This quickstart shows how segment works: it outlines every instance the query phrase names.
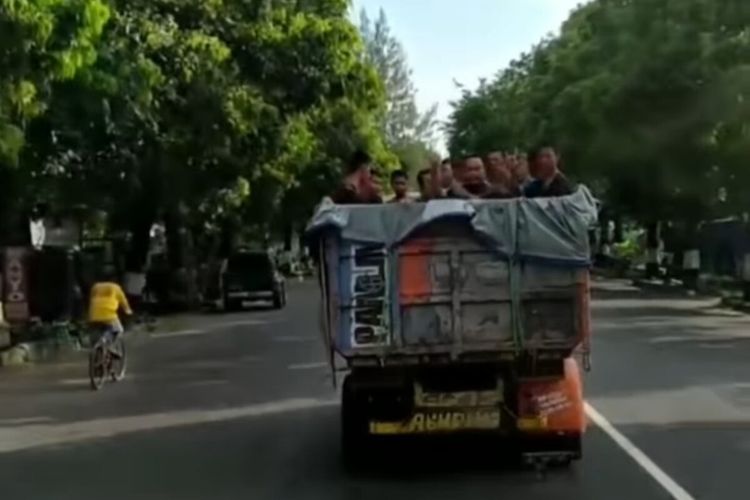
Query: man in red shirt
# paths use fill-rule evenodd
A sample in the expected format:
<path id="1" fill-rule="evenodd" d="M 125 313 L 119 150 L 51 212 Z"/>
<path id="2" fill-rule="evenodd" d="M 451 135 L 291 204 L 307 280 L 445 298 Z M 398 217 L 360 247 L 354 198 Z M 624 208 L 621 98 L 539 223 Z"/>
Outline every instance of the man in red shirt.
<path id="1" fill-rule="evenodd" d="M 331 196 L 332 201 L 337 204 L 375 204 L 382 203 L 382 189 L 379 181 L 375 177 L 372 172 L 372 161 L 369 155 L 365 151 L 358 150 L 353 154 L 346 167 L 346 174 L 341 185 L 337 189 Z"/>

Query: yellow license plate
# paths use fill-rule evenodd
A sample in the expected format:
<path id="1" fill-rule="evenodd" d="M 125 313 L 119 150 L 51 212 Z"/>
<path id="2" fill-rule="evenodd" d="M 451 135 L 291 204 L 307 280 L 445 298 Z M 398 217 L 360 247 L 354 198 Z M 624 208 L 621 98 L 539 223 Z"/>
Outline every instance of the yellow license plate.
<path id="1" fill-rule="evenodd" d="M 548 425 L 546 417 L 523 417 L 518 419 L 517 424 L 518 429 L 524 431 L 535 431 L 542 430 L 546 429 Z"/>
<path id="2" fill-rule="evenodd" d="M 499 406 L 503 401 L 503 393 L 502 384 L 498 389 L 487 391 L 476 391 L 454 392 L 439 393 L 425 392 L 420 385 L 416 384 L 414 401 L 416 407 L 434 409 L 441 408 L 445 409 Z"/>
<path id="3" fill-rule="evenodd" d="M 410 420 L 403 422 L 370 422 L 370 433 L 378 435 L 416 434 L 443 433 L 473 430 L 494 430 L 499 429 L 501 418 L 499 409 L 473 409 L 465 411 L 436 411 L 415 413 Z"/>

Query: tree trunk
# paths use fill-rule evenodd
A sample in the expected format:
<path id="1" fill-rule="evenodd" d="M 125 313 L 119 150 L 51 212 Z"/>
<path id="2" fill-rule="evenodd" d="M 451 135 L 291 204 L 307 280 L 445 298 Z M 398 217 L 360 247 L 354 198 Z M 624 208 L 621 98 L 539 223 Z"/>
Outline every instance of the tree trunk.
<path id="1" fill-rule="evenodd" d="M 167 255 L 170 271 L 174 271 L 185 267 L 185 249 L 183 233 L 184 229 L 180 215 L 177 208 L 172 208 L 166 211 L 164 219 L 167 245 Z"/>
<path id="2" fill-rule="evenodd" d="M 603 214 L 600 220 L 599 231 L 598 245 L 599 247 L 597 253 L 604 256 L 609 257 L 611 254 L 611 246 L 609 226 L 610 224 L 610 219 L 607 215 Z"/>
<path id="3" fill-rule="evenodd" d="M 294 233 L 292 225 L 289 223 L 284 224 L 283 233 L 284 245 L 283 247 L 285 252 L 289 252 L 292 251 L 292 241 Z"/>
<path id="4" fill-rule="evenodd" d="M 746 303 L 750 303 L 750 253 L 746 249 L 743 256 L 742 267 L 742 281 L 743 301 Z M 750 225 L 746 224 L 745 230 L 746 234 L 750 234 Z"/>
<path id="5" fill-rule="evenodd" d="M 221 226 L 218 256 L 221 259 L 226 259 L 234 252 L 236 244 L 237 225 L 235 221 L 231 219 L 226 219 Z"/>
<path id="6" fill-rule="evenodd" d="M 138 169 L 137 177 L 128 206 L 128 211 L 124 216 L 126 222 L 120 225 L 126 227 L 132 235 L 131 243 L 126 256 L 126 271 L 134 273 L 144 273 L 150 248 L 150 241 L 151 229 L 156 221 L 160 206 L 162 177 L 160 156 L 158 147 L 147 147 Z"/>
<path id="7" fill-rule="evenodd" d="M 646 227 L 646 279 L 652 279 L 657 278 L 659 274 L 660 262 L 659 263 L 660 245 L 660 223 L 658 221 L 648 223 Z"/>
<path id="8" fill-rule="evenodd" d="M 698 286 L 698 279 L 700 274 L 701 264 L 699 245 L 698 223 L 692 221 L 687 223 L 686 229 L 685 240 L 682 259 L 682 277 L 685 287 L 691 290 L 697 290 Z"/>
<path id="9" fill-rule="evenodd" d="M 614 217 L 614 243 L 621 243 L 625 240 L 624 233 L 624 224 L 622 218 L 619 214 Z"/>
<path id="10" fill-rule="evenodd" d="M 145 272 L 146 263 L 150 246 L 150 235 L 151 229 L 155 221 L 156 210 L 143 210 L 132 217 L 129 229 L 131 236 L 130 246 L 126 254 L 126 272 L 141 273 Z"/>

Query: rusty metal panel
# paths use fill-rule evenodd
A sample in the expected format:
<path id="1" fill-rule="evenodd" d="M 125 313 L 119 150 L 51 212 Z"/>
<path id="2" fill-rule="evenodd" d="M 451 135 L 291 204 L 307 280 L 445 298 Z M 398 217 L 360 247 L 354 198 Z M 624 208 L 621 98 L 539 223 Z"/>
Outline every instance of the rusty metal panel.
<path id="1" fill-rule="evenodd" d="M 431 346 L 450 346 L 454 352 L 490 345 L 497 346 L 504 345 L 512 340 L 512 328 L 508 262 L 482 244 L 472 234 L 461 234 L 462 229 L 447 225 L 445 229 L 445 237 L 433 229 L 430 233 L 404 243 L 399 254 L 399 267 L 401 271 L 400 303 L 402 336 L 406 345 Z"/>
<path id="2" fill-rule="evenodd" d="M 438 345 L 449 346 L 453 341 L 454 317 L 451 302 L 439 303 L 432 302 L 428 304 L 420 304 L 402 308 L 401 317 L 403 344 L 409 346 L 434 346 Z"/>
<path id="3" fill-rule="evenodd" d="M 512 333 L 511 308 L 510 302 L 488 302 L 484 303 L 464 303 L 462 313 L 462 342 L 467 345 L 490 342 L 497 343 L 511 343 L 513 337 Z"/>
<path id="4" fill-rule="evenodd" d="M 336 238 L 326 243 L 328 313 L 330 322 L 328 328 L 336 351 L 347 357 L 369 358 L 378 364 L 401 359 L 403 363 L 419 363 L 442 356 L 455 360 L 484 353 L 495 357 L 516 354 L 519 349 L 546 350 L 570 350 L 581 342 L 582 290 L 586 289 L 588 270 L 513 261 L 478 237 L 463 224 L 444 221 L 437 225 L 427 226 L 395 248 L 349 241 Z"/>
<path id="5" fill-rule="evenodd" d="M 559 345 L 567 345 L 577 337 L 578 327 L 577 322 L 576 305 L 573 297 L 554 300 L 538 300 L 530 299 L 524 301 L 523 313 L 524 325 L 524 345 L 528 347 L 541 348 Z"/>

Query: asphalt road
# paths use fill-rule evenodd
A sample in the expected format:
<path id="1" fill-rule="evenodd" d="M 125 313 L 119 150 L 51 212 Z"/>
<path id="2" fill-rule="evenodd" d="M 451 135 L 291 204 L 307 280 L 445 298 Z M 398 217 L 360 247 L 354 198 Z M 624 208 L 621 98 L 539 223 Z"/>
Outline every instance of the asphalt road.
<path id="1" fill-rule="evenodd" d="M 746 469 L 750 456 L 750 318 L 711 309 L 711 301 L 645 294 L 620 284 L 599 283 L 594 304 L 595 352 L 593 371 L 586 379 L 588 402 L 606 421 L 604 427 L 592 426 L 586 437 L 584 461 L 567 470 L 554 470 L 543 480 L 530 471 L 504 463 L 499 443 L 402 443 L 370 474 L 353 476 L 342 470 L 339 460 L 337 396 L 326 368 L 317 329 L 316 291 L 313 284 L 293 284 L 287 309 L 188 318 L 171 333 L 131 339 L 129 378 L 96 394 L 88 390 L 84 364 L 76 360 L 63 364 L 0 372 L 0 499 L 241 499 L 485 499 L 489 498 L 560 499 L 668 499 L 671 491 L 681 499 L 747 499 Z"/>

